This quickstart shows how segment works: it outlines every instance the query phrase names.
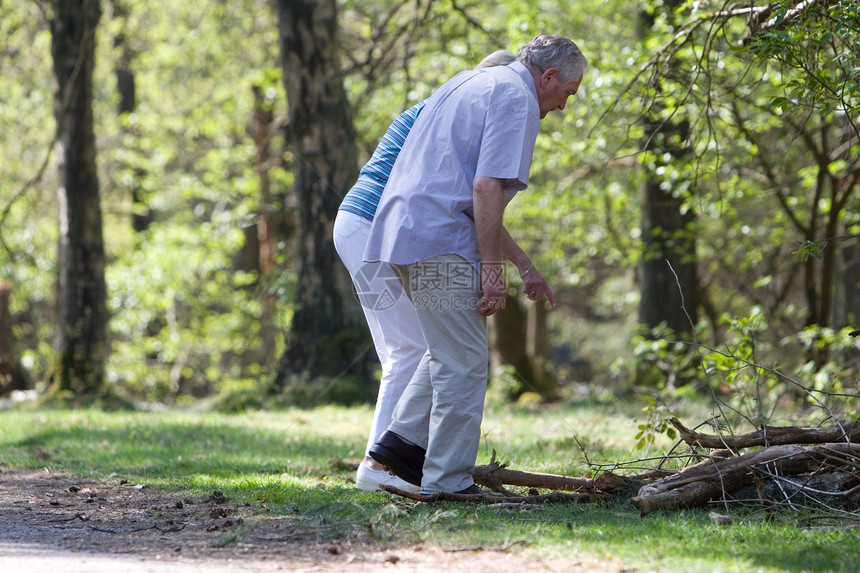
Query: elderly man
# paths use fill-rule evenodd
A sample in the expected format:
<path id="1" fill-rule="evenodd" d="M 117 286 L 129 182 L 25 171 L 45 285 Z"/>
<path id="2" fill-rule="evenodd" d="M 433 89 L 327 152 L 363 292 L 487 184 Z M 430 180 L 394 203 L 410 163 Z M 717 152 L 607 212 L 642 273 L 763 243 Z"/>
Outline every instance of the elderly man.
<path id="1" fill-rule="evenodd" d="M 460 73 L 441 87 L 429 100 L 414 125 L 393 168 L 372 226 L 364 257 L 367 262 L 383 261 L 392 264 L 415 308 L 428 348 L 397 406 L 390 427 L 369 452 L 371 456 L 405 481 L 421 486 L 422 492 L 476 493 L 472 473 L 477 454 L 487 381 L 488 345 L 485 318 L 503 307 L 506 289 L 502 260 L 503 255 L 517 265 L 528 297 L 535 301 L 545 295 L 554 304 L 552 290 L 503 226 L 503 210 L 516 193 L 526 188 L 539 122 L 552 110 L 563 110 L 569 97 L 577 93 L 588 63 L 572 40 L 558 35 L 541 35 L 528 42 L 511 65 Z"/>

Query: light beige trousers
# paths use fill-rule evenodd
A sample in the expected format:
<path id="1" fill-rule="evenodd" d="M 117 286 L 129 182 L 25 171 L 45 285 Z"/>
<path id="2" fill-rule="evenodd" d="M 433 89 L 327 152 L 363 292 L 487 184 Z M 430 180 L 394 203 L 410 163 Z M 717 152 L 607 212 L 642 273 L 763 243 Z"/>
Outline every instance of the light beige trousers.
<path id="1" fill-rule="evenodd" d="M 476 308 L 481 296 L 480 274 L 467 262 L 457 255 L 443 255 L 408 265 L 393 265 L 415 307 L 428 349 L 395 409 L 390 430 L 427 450 L 423 472 L 422 493 L 461 491 L 473 484 L 472 474 L 477 456 L 484 402 L 488 379 L 488 343 L 486 321 Z"/>

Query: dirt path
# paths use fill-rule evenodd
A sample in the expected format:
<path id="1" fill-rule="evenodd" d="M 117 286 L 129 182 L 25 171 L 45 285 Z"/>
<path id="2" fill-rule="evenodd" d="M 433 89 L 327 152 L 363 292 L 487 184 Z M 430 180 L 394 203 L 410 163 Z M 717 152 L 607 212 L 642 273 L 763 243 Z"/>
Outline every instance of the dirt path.
<path id="1" fill-rule="evenodd" d="M 160 573 L 274 571 L 371 573 L 383 570 L 403 573 L 422 572 L 473 573 L 480 570 L 501 573 L 555 571 L 573 573 L 619 570 L 587 566 L 575 559 L 544 561 L 518 553 L 475 550 L 447 551 L 439 548 L 417 545 L 381 550 L 375 542 L 350 539 L 326 540 L 305 530 L 292 529 L 285 519 L 268 520 L 252 514 L 251 508 L 233 504 L 215 494 L 207 500 L 168 498 L 132 484 L 79 480 L 56 474 L 16 470 L 0 467 L 0 571 L 11 573 Z"/>

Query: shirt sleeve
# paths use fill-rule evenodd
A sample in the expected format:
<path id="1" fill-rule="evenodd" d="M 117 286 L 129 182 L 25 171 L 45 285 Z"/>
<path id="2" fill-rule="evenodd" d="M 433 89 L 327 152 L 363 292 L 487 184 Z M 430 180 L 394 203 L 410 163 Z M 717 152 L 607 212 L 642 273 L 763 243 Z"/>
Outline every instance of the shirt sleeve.
<path id="1" fill-rule="evenodd" d="M 527 187 L 536 134 L 536 129 L 532 128 L 534 111 L 528 94 L 510 84 L 504 84 L 502 88 L 493 90 L 491 94 L 479 150 L 476 175 L 515 181 L 507 186 L 512 190 L 521 190 Z"/>

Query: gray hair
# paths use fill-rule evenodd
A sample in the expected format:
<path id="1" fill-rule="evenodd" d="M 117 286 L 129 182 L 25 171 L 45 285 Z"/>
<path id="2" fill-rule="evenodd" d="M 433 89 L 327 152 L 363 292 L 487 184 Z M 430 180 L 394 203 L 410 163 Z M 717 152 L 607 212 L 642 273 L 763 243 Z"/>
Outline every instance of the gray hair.
<path id="1" fill-rule="evenodd" d="M 549 68 L 554 67 L 559 69 L 558 79 L 566 83 L 581 79 L 588 68 L 588 62 L 576 44 L 567 37 L 551 34 L 541 34 L 532 39 L 529 43 L 521 48 L 516 60 L 529 69 L 543 72 Z"/>
<path id="2" fill-rule="evenodd" d="M 516 56 L 511 52 L 507 50 L 499 50 L 487 56 L 474 68 L 479 69 L 504 65 L 508 65 L 516 60 Z"/>

